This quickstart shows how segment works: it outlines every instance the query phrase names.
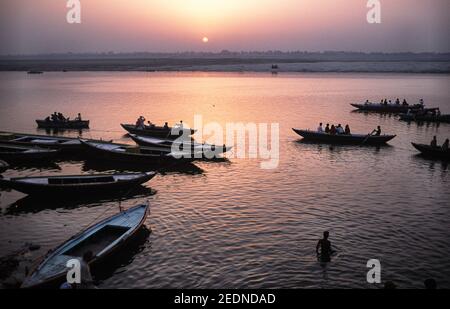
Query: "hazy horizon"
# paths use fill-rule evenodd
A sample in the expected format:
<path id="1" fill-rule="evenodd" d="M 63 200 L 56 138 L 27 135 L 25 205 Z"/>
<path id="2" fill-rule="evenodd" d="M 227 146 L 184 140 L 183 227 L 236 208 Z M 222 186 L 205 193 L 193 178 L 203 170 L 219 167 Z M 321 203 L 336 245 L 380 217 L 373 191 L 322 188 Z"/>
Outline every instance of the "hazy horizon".
<path id="1" fill-rule="evenodd" d="M 367 11 L 367 0 L 321 0 L 317 1 L 297 0 L 190 0 L 154 1 L 142 0 L 127 1 L 123 0 L 81 0 L 81 24 L 67 24 L 66 19 L 66 0 L 39 0 L 31 2 L 27 0 L 2 0 L 0 7 L 0 55 L 70 53 L 126 53 L 141 52 L 158 53 L 239 51 L 312 51 L 383 52 L 387 53 L 410 52 L 418 53 L 425 52 L 450 53 L 450 21 L 447 16 L 450 11 L 450 0 L 433 0 L 427 1 L 411 0 L 381 1 L 381 24 L 369 24 L 366 19 Z M 208 38 L 206 43 L 202 38 Z"/>

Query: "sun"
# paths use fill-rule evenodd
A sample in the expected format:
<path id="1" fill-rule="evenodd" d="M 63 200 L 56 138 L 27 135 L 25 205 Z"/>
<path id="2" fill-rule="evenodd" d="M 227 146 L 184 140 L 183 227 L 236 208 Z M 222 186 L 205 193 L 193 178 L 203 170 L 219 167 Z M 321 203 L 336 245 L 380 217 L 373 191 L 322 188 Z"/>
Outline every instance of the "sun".
<path id="1" fill-rule="evenodd" d="M 209 42 L 209 38 L 207 37 L 203 37 L 202 40 L 203 43 L 208 43 Z"/>

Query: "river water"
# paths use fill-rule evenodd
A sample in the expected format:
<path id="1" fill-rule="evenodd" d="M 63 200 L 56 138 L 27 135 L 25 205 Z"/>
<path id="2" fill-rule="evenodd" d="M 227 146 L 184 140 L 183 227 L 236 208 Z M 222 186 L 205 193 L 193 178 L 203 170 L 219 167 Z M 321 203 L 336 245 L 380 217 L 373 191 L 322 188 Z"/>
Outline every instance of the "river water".
<path id="1" fill-rule="evenodd" d="M 411 141 L 428 143 L 435 134 L 440 142 L 450 136 L 450 125 L 420 125 L 401 122 L 394 116 L 352 112 L 349 103 L 400 97 L 416 103 L 422 97 L 429 106 L 440 106 L 443 113 L 450 113 L 449 75 L 357 74 L 284 74 L 274 75 L 259 73 L 94 73 L 74 72 L 31 75 L 21 72 L 2 72 L 0 76 L 0 130 L 36 133 L 35 120 L 58 110 L 73 117 L 79 112 L 91 121 L 91 130 L 82 132 L 82 137 L 112 139 L 119 142 L 129 142 L 119 124 L 134 121 L 140 114 L 155 123 L 183 121 L 192 125 L 195 115 L 201 115 L 204 123 L 279 123 L 279 166 L 274 169 L 261 169 L 261 159 L 231 159 L 220 162 L 195 162 L 193 166 L 159 175 L 145 185 L 149 190 L 142 190 L 120 203 L 125 209 L 149 199 L 152 212 L 145 223 L 152 233 L 123 256 L 99 280 L 99 288 L 375 288 L 366 282 L 368 259 L 379 259 L 382 266 L 382 281 L 391 280 L 403 288 L 422 287 L 425 278 L 435 278 L 440 286 L 450 288 L 450 185 L 449 168 L 445 162 L 424 159 L 411 147 Z M 31 243 L 42 246 L 33 256 L 42 254 L 92 223 L 117 212 L 120 208 L 117 200 L 88 201 L 34 200 L 14 191 L 0 191 L 0 257 Z M 353 132 L 368 133 L 379 124 L 385 133 L 394 133 L 398 136 L 385 147 L 332 146 L 301 143 L 291 128 L 317 128 L 318 122 L 350 124 Z M 3 176 L 71 174 L 114 171 L 116 166 L 70 159 L 48 166 L 11 168 Z M 324 230 L 330 230 L 330 239 L 338 252 L 329 265 L 320 265 L 315 255 L 315 245 Z M 77 132 L 63 133 L 77 137 Z"/>

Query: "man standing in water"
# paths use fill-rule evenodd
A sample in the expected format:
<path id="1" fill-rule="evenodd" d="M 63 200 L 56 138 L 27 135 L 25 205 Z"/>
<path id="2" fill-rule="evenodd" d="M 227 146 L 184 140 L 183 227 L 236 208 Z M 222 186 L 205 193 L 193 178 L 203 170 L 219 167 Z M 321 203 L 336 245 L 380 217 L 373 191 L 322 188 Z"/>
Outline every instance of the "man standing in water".
<path id="1" fill-rule="evenodd" d="M 330 232 L 326 231 L 323 234 L 323 239 L 319 240 L 316 246 L 316 253 L 319 258 L 321 262 L 330 262 L 333 251 L 331 247 L 331 243 L 328 239 L 329 237 L 329 233 Z M 320 252 L 319 250 L 320 247 Z"/>

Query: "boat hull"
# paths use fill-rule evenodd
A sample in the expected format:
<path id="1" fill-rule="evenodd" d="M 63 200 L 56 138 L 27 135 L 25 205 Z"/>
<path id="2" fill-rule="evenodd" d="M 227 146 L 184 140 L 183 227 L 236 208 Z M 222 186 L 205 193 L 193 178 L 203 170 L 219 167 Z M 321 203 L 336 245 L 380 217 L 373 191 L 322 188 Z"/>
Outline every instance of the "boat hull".
<path id="1" fill-rule="evenodd" d="M 174 147 L 176 151 L 182 151 L 190 153 L 191 157 L 195 158 L 204 159 L 208 159 L 219 158 L 221 154 L 231 151 L 232 147 L 222 146 L 195 144 L 190 143 L 192 142 L 186 141 L 187 150 L 181 142 L 178 147 Z M 130 134 L 130 138 L 137 144 L 142 147 L 158 149 L 165 149 L 168 151 L 172 151 L 172 143 L 165 143 L 165 140 L 157 141 L 152 141 L 143 137 L 132 134 Z"/>
<path id="2" fill-rule="evenodd" d="M 152 127 L 145 126 L 147 127 L 144 129 L 140 129 L 136 128 L 136 126 L 128 124 L 121 124 L 122 128 L 128 132 L 129 133 L 138 135 L 143 136 L 149 136 L 162 138 L 167 139 L 176 139 L 183 135 L 188 136 L 193 134 L 197 131 L 196 130 L 190 129 L 182 129 L 178 135 L 172 135 L 172 128 L 156 127 L 152 128 Z"/>
<path id="3" fill-rule="evenodd" d="M 58 122 L 42 120 L 36 120 L 36 122 L 38 126 L 38 128 L 53 129 L 88 129 L 90 121 L 86 120 L 78 121 L 64 121 Z"/>
<path id="4" fill-rule="evenodd" d="M 385 144 L 389 141 L 396 137 L 394 135 L 383 135 L 379 136 L 359 135 L 345 135 L 341 134 L 337 135 L 333 135 L 325 133 L 321 133 L 305 130 L 293 129 L 293 131 L 307 140 L 332 144 L 353 144 L 360 145 L 364 144 L 373 145 L 380 145 Z"/>
<path id="5" fill-rule="evenodd" d="M 105 160 L 124 163 L 128 164 L 143 165 L 148 165 L 153 167 L 158 166 L 174 163 L 180 163 L 193 161 L 193 159 L 187 158 L 183 158 L 177 159 L 171 156 L 168 156 L 169 151 L 163 149 L 157 154 L 144 154 L 140 152 L 141 151 L 134 147 L 134 152 L 120 151 L 109 150 L 98 147 L 94 144 L 85 141 L 81 141 L 86 148 L 89 153 L 89 158 L 97 160 Z M 126 146 L 125 147 L 131 148 L 133 147 Z"/>
<path id="6" fill-rule="evenodd" d="M 419 105 L 407 106 L 390 104 L 386 105 L 382 104 L 351 104 L 351 105 L 359 110 L 364 111 L 376 112 L 383 113 L 405 113 L 410 109 L 419 109 L 422 107 Z"/>
<path id="7" fill-rule="evenodd" d="M 92 182 L 93 183 L 75 184 L 41 184 L 29 182 L 17 181 L 17 178 L 9 179 L 0 179 L 0 185 L 29 195 L 40 196 L 54 197 L 55 195 L 60 196 L 65 196 L 78 198 L 109 195 L 115 195 L 123 193 L 152 179 L 156 175 L 153 173 L 140 173 L 138 174 L 128 175 L 133 178 L 126 180 L 98 183 Z M 90 175 L 78 175 L 76 176 L 69 176 L 74 178 L 93 177 Z M 96 177 L 105 177 L 112 176 L 114 175 L 96 175 Z M 34 177 L 37 178 L 44 178 L 42 177 Z M 49 177 L 50 180 L 53 177 Z"/>
<path id="8" fill-rule="evenodd" d="M 422 144 L 412 143 L 413 147 L 420 151 L 422 155 L 427 157 L 441 159 L 450 160 L 450 150 L 444 150 L 439 147 L 432 147 L 429 145 Z"/>
<path id="9" fill-rule="evenodd" d="M 74 236 L 53 250 L 48 255 L 25 280 L 22 285 L 22 288 L 54 288 L 65 281 L 67 271 L 66 264 L 66 260 L 74 258 L 81 258 L 80 254 L 69 254 L 69 252 L 73 252 L 74 248 L 85 240 L 90 236 L 94 235 L 101 229 L 111 224 L 117 225 L 120 221 L 129 220 L 127 232 L 116 239 L 108 246 L 100 252 L 94 252 L 94 257 L 89 263 L 91 270 L 105 260 L 124 247 L 134 239 L 144 224 L 149 212 L 149 205 L 139 205 L 101 221 L 86 229 L 80 233 Z M 51 275 L 47 276 L 44 272 L 46 267 L 59 256 L 63 257 L 60 262 L 52 265 L 56 268 Z M 128 218 L 134 216 L 133 221 Z"/>
<path id="10" fill-rule="evenodd" d="M 0 160 L 6 161 L 10 163 L 17 163 L 38 162 L 47 161 L 55 158 L 59 154 L 59 150 L 54 150 L 39 148 L 27 147 L 23 147 L 8 145 L 0 144 Z"/>

